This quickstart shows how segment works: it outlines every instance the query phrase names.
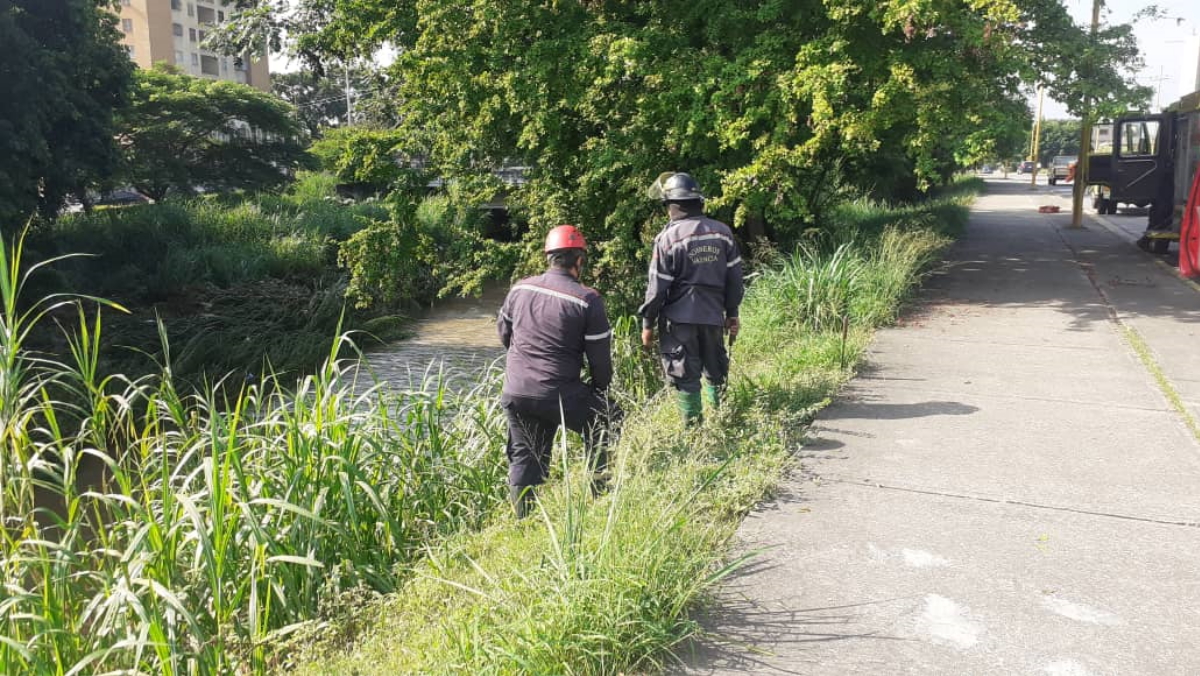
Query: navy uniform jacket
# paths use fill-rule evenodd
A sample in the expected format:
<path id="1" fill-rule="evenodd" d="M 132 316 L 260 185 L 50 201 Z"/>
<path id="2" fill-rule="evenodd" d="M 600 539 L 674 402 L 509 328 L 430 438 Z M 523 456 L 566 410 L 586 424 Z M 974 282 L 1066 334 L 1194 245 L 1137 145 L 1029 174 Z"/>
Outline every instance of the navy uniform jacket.
<path id="1" fill-rule="evenodd" d="M 639 309 L 644 328 L 653 328 L 660 315 L 675 323 L 723 326 L 726 318 L 736 318 L 744 295 L 741 257 L 730 227 L 700 213 L 672 221 L 655 237 L 645 301 Z"/>
<path id="2" fill-rule="evenodd" d="M 522 280 L 510 288 L 496 323 L 500 339 L 507 351 L 504 394 L 537 399 L 566 400 L 589 394 L 592 389 L 604 391 L 610 386 L 613 374 L 611 351 L 612 332 L 603 301 L 598 292 L 581 284 L 566 271 L 553 269 L 544 274 Z M 591 379 L 590 385 L 582 380 L 583 357 L 586 353 Z"/>

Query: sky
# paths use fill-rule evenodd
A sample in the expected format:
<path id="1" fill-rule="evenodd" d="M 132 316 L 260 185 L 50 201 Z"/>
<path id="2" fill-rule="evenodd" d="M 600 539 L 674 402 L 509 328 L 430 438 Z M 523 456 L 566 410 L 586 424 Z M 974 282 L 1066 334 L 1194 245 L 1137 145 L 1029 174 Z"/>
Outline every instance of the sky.
<path id="1" fill-rule="evenodd" d="M 1138 78 L 1141 84 L 1156 88 L 1156 97 L 1151 101 L 1154 111 L 1181 98 L 1180 78 L 1187 39 L 1200 34 L 1200 0 L 1105 0 L 1105 9 L 1101 20 L 1121 23 L 1130 21 L 1135 14 L 1147 6 L 1153 4 L 1164 10 L 1168 18 L 1159 20 L 1142 20 L 1135 25 L 1135 31 L 1146 66 Z M 1089 25 L 1091 20 L 1092 0 L 1063 0 L 1078 24 Z M 1043 114 L 1046 119 L 1062 119 L 1070 117 L 1062 104 L 1047 97 Z M 1031 105 L 1036 106 L 1036 100 L 1031 97 Z"/>

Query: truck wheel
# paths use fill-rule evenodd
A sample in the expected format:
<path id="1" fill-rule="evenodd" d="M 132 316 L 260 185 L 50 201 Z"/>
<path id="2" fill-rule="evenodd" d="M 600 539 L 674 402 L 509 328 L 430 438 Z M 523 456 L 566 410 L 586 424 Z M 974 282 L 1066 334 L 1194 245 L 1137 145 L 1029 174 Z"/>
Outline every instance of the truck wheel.
<path id="1" fill-rule="evenodd" d="M 1166 239 L 1154 239 L 1152 242 L 1151 249 L 1154 254 L 1164 254 L 1168 253 L 1170 245 L 1170 240 Z"/>
<path id="2" fill-rule="evenodd" d="M 1049 185 L 1053 186 L 1056 185 L 1057 181 L 1058 180 L 1054 177 L 1052 175 L 1049 179 Z"/>
<path id="3" fill-rule="evenodd" d="M 1118 202 L 1114 200 L 1107 200 L 1107 214 L 1112 215 L 1116 215 L 1118 212 Z"/>

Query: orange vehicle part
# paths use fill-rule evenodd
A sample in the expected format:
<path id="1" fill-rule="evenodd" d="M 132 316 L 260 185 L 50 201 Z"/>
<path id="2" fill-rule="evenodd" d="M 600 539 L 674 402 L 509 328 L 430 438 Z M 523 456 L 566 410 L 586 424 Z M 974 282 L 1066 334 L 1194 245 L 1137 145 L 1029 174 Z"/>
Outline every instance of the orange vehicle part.
<path id="1" fill-rule="evenodd" d="M 1198 168 L 1193 179 L 1181 225 L 1179 267 L 1181 275 L 1188 278 L 1200 277 L 1200 168 Z"/>

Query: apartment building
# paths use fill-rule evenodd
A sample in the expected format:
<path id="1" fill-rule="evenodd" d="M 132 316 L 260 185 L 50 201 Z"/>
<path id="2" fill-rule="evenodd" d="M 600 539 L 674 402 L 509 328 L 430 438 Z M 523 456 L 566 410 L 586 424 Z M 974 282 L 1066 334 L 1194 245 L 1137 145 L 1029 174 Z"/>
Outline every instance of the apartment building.
<path id="1" fill-rule="evenodd" d="M 123 44 L 136 64 L 142 68 L 150 68 L 154 63 L 165 62 L 178 66 L 183 72 L 199 77 L 233 81 L 250 85 L 265 91 L 270 91 L 270 75 L 266 56 L 238 59 L 202 49 L 201 45 L 212 27 L 226 21 L 230 11 L 222 0 L 119 0 L 120 29 Z"/>

